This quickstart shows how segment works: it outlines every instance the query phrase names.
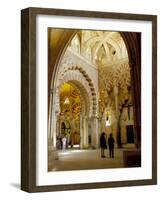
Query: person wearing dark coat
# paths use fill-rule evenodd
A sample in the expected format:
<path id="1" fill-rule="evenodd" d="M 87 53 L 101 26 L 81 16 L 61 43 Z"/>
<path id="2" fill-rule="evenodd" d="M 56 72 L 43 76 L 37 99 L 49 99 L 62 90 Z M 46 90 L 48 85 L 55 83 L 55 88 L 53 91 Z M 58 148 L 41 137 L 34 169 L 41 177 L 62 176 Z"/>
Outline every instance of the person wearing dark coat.
<path id="1" fill-rule="evenodd" d="M 109 155 L 110 158 L 114 158 L 114 143 L 115 143 L 114 139 L 112 135 L 112 133 L 111 133 L 108 139 Z"/>
<path id="2" fill-rule="evenodd" d="M 103 132 L 100 137 L 100 141 L 101 153 L 101 157 L 104 158 L 105 158 L 104 150 L 107 148 L 106 141 L 105 133 Z"/>

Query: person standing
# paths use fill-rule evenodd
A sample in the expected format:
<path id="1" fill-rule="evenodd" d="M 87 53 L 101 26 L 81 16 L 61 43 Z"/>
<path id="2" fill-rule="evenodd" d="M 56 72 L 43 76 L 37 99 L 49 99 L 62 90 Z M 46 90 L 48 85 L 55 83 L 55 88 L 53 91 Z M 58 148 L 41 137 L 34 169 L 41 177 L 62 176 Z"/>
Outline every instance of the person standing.
<path id="1" fill-rule="evenodd" d="M 109 156 L 110 158 L 114 158 L 114 143 L 115 143 L 114 139 L 112 135 L 112 133 L 111 133 L 108 139 L 109 152 Z"/>
<path id="2" fill-rule="evenodd" d="M 107 148 L 106 141 L 105 133 L 103 132 L 100 137 L 100 141 L 101 153 L 101 157 L 104 158 L 105 158 L 104 150 Z"/>
<path id="3" fill-rule="evenodd" d="M 66 148 L 67 138 L 64 136 L 62 139 L 62 149 L 65 150 Z"/>

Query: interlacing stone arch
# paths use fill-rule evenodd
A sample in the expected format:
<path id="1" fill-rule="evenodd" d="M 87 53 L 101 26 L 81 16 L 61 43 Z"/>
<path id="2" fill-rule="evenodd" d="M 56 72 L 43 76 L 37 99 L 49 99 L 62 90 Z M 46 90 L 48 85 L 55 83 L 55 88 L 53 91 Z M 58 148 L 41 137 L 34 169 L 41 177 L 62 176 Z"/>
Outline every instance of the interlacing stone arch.
<path id="1" fill-rule="evenodd" d="M 97 109 L 98 111 L 98 106 L 96 93 L 93 82 L 92 81 L 89 76 L 81 67 L 76 66 L 72 66 L 65 69 L 61 73 L 57 82 L 57 88 L 61 88 L 60 87 L 63 83 L 75 81 L 77 83 L 80 83 L 80 85 L 78 84 L 76 84 L 78 88 L 79 87 L 81 87 L 81 85 L 85 88 L 88 94 L 89 98 L 89 116 L 96 115 Z"/>
<path id="2" fill-rule="evenodd" d="M 76 90 L 79 95 L 81 103 L 81 110 L 82 114 L 89 116 L 90 109 L 90 105 L 89 96 L 87 92 L 82 83 L 81 83 L 76 80 L 72 80 L 67 82 L 62 82 L 58 89 L 60 91 L 61 86 L 65 83 L 68 83 L 74 87 L 75 87 Z"/>

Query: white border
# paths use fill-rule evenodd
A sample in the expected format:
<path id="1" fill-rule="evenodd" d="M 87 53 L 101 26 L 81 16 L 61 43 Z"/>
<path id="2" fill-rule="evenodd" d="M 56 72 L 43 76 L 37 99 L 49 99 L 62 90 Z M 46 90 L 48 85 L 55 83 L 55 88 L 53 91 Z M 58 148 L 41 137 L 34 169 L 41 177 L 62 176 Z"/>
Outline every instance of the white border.
<path id="1" fill-rule="evenodd" d="M 99 19 L 79 17 L 71 17 L 38 15 L 36 21 L 37 26 L 36 29 L 36 54 L 37 82 L 37 113 L 36 154 L 36 185 L 52 185 L 65 184 L 82 183 L 105 182 L 127 180 L 131 180 L 152 179 L 152 106 L 152 23 L 147 21 L 124 20 L 112 19 Z M 141 151 L 142 155 L 142 167 L 138 168 L 107 169 L 99 170 L 90 170 L 58 172 L 48 172 L 47 167 L 47 118 L 47 73 L 48 65 L 47 58 L 47 27 L 63 28 L 86 29 L 104 30 L 127 31 L 141 32 L 142 36 L 141 45 L 142 45 L 141 76 L 141 86 L 142 84 L 141 93 L 141 109 L 142 113 L 141 117 L 142 125 L 141 129 L 142 137 L 141 145 L 142 147 Z"/>

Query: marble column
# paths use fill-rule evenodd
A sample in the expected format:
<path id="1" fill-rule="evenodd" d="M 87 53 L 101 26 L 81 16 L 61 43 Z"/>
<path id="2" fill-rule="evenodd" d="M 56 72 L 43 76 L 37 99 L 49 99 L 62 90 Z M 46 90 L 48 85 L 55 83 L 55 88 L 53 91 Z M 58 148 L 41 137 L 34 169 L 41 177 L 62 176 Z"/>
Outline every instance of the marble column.
<path id="1" fill-rule="evenodd" d="M 83 117 L 81 113 L 80 115 L 80 148 L 83 149 L 83 140 L 84 142 L 83 133 Z"/>
<path id="2" fill-rule="evenodd" d="M 91 143 L 93 149 L 94 147 L 94 149 L 99 147 L 99 140 L 98 125 L 98 117 L 94 116 L 92 117 L 91 118 L 91 124 L 92 128 L 91 126 L 92 130 L 91 137 Z"/>
<path id="3" fill-rule="evenodd" d="M 118 119 L 119 114 L 118 101 L 118 88 L 115 84 L 114 89 L 114 91 L 115 103 L 116 118 Z"/>
<path id="4" fill-rule="evenodd" d="M 58 155 L 56 145 L 57 128 L 58 127 L 57 124 L 57 116 L 55 112 L 52 114 L 51 127 L 52 141 L 52 145 L 48 147 L 49 149 L 50 154 L 52 154 L 53 159 L 58 159 Z"/>
<path id="5" fill-rule="evenodd" d="M 106 132 L 106 109 L 105 109 L 102 115 L 101 122 L 101 132 Z"/>
<path id="6" fill-rule="evenodd" d="M 51 133 L 52 131 L 52 137 L 53 143 L 52 141 L 53 149 L 56 149 L 56 131 L 57 127 L 56 124 L 57 126 L 56 122 L 57 120 L 56 119 L 56 115 L 57 114 L 53 113 L 52 120 Z"/>
<path id="7" fill-rule="evenodd" d="M 53 159 L 58 159 L 58 155 L 56 145 L 56 138 L 58 130 L 58 126 L 59 110 L 59 98 L 57 96 L 53 96 L 51 111 L 51 117 L 50 128 L 50 132 L 52 143 L 52 144 L 49 148 L 49 150 L 53 157 Z M 56 92 L 55 93 L 56 95 Z"/>
<path id="8" fill-rule="evenodd" d="M 49 107 L 48 120 L 48 140 L 52 140 L 51 126 L 52 116 L 52 112 L 53 98 L 53 90 L 51 90 L 50 93 L 50 102 Z"/>
<path id="9" fill-rule="evenodd" d="M 103 131 L 102 126 L 102 118 L 104 117 L 99 117 L 98 120 L 98 132 L 99 136 Z"/>
<path id="10" fill-rule="evenodd" d="M 115 109 L 116 123 L 117 137 L 117 146 L 120 147 L 121 147 L 121 141 L 120 126 L 120 118 L 119 120 L 120 116 L 119 106 L 118 95 L 118 91 L 119 93 L 118 86 L 116 85 L 114 86 L 114 90 L 115 104 Z"/>
<path id="11" fill-rule="evenodd" d="M 83 119 L 83 148 L 88 148 L 88 120 L 87 116 L 84 116 Z"/>
<path id="12" fill-rule="evenodd" d="M 62 124 L 62 118 L 63 117 L 59 116 L 59 136 L 63 136 L 61 134 L 61 130 L 62 126 L 61 128 Z"/>

